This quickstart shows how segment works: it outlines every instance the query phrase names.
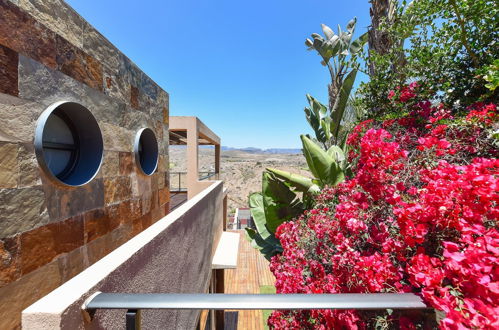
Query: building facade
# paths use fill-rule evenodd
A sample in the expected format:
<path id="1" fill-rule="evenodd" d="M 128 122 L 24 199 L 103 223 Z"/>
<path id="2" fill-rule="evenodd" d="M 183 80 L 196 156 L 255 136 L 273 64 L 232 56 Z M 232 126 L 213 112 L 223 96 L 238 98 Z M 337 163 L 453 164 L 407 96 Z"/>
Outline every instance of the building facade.
<path id="1" fill-rule="evenodd" d="M 20 328 L 22 310 L 60 286 L 148 228 L 169 213 L 170 195 L 168 185 L 169 95 L 95 29 L 62 0 L 0 0 L 0 329 Z M 147 290 L 180 292 L 188 288 L 202 292 L 206 291 L 211 277 L 211 259 L 222 225 L 220 205 L 209 210 L 195 212 L 211 219 L 211 223 L 192 229 L 169 229 L 170 241 L 174 235 L 186 235 L 186 242 L 173 241 L 182 246 L 202 236 L 199 246 L 210 252 L 186 256 L 178 251 L 169 255 L 165 267 L 173 266 L 176 257 L 194 265 L 196 277 L 186 277 L 189 287 L 178 280 L 178 269 L 164 270 L 163 285 L 149 280 Z M 202 203 L 222 203 L 221 185 L 212 198 Z M 141 285 L 132 281 L 128 289 L 141 291 Z M 177 226 L 189 226 L 186 219 Z M 147 269 L 147 261 L 140 264 Z M 138 272 L 140 268 L 128 265 Z"/>

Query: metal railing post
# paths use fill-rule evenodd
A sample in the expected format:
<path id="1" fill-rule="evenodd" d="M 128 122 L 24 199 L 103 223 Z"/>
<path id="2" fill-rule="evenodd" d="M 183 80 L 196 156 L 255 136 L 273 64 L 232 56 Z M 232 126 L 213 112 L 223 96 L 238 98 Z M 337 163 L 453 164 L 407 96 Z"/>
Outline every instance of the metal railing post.
<path id="1" fill-rule="evenodd" d="M 140 330 L 141 328 L 141 323 L 140 310 L 134 309 L 128 309 L 126 315 L 126 330 Z"/>

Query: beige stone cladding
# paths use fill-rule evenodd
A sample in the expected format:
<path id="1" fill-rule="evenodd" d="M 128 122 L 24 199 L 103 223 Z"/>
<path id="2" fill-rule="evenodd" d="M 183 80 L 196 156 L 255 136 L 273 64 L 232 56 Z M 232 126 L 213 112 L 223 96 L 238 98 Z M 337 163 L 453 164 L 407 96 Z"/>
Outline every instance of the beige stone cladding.
<path id="1" fill-rule="evenodd" d="M 0 329 L 19 328 L 22 310 L 52 290 L 68 280 L 165 215 L 169 208 L 168 173 L 168 138 L 169 96 L 132 62 L 62 0 L 0 0 Z M 104 149 L 103 162 L 96 177 L 81 187 L 64 186 L 57 184 L 40 169 L 35 155 L 33 142 L 36 124 L 40 115 L 49 105 L 62 100 L 78 102 L 87 108 L 96 119 L 103 135 Z M 158 141 L 159 153 L 158 169 L 150 176 L 143 175 L 138 170 L 133 151 L 133 144 L 137 131 L 145 127 L 152 129 Z"/>

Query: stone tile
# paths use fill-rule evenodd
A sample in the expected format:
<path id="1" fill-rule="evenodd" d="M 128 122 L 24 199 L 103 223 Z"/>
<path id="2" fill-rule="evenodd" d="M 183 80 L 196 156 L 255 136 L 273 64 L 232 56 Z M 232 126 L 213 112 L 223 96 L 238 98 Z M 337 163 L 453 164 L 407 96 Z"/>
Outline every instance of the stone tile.
<path id="1" fill-rule="evenodd" d="M 151 213 L 149 212 L 145 214 L 138 218 L 133 220 L 132 227 L 132 237 L 135 236 L 141 232 L 146 228 L 152 223 Z"/>
<path id="2" fill-rule="evenodd" d="M 92 88 L 102 91 L 103 89 L 103 72 L 101 64 L 91 56 L 87 54 L 60 36 L 56 36 L 56 55 L 57 69 L 69 76 L 87 85 Z"/>
<path id="3" fill-rule="evenodd" d="M 132 188 L 132 192 L 134 197 L 142 198 L 146 195 L 150 195 L 152 190 L 151 181 L 151 176 L 147 176 L 140 174 L 136 172 L 133 172 L 130 177 L 131 179 Z"/>
<path id="4" fill-rule="evenodd" d="M 19 179 L 18 147 L 19 148 L 18 144 L 14 143 L 8 143 L 0 142 L 0 188 L 13 188 L 17 187 Z"/>
<path id="5" fill-rule="evenodd" d="M 94 210 L 88 212 L 83 215 L 84 219 L 84 240 L 85 244 L 94 240 L 106 234 L 111 231 L 110 226 L 110 220 L 109 215 L 106 208 L 102 208 Z"/>
<path id="6" fill-rule="evenodd" d="M 87 49 L 92 50 L 92 55 L 101 63 L 105 66 L 109 68 L 111 72 L 118 73 L 120 66 L 119 60 L 121 52 L 99 32 L 93 27 L 89 23 L 85 23 L 83 27 L 83 32 L 82 36 L 83 42 L 83 49 Z"/>
<path id="7" fill-rule="evenodd" d="M 120 75 L 116 71 L 104 66 L 103 71 L 103 85 L 105 94 L 118 100 L 121 102 L 128 104 L 130 103 L 131 95 L 130 85 L 124 76 Z"/>
<path id="8" fill-rule="evenodd" d="M 141 111 L 136 111 L 130 107 L 126 107 L 124 119 L 121 125 L 135 133 L 140 129 L 146 127 L 153 127 L 154 122 L 149 115 Z"/>
<path id="9" fill-rule="evenodd" d="M 0 1 L 0 44 L 20 53 L 36 60 L 52 68 L 56 68 L 55 55 L 55 33 L 45 27 L 15 5 L 9 2 L 4 1 Z"/>
<path id="10" fill-rule="evenodd" d="M 46 107 L 31 101 L 25 100 L 12 96 L 0 93 L 0 140 L 16 142 L 25 142 L 32 143 L 37 119 Z"/>
<path id="11" fill-rule="evenodd" d="M 17 280 L 21 275 L 19 263 L 20 243 L 20 235 L 11 237 L 0 240 L 0 288 L 11 282 Z"/>
<path id="12" fill-rule="evenodd" d="M 41 185 L 41 181 L 38 163 L 36 157 L 33 144 L 21 143 L 19 146 L 18 160 L 19 166 L 19 187 L 27 187 Z"/>
<path id="13" fill-rule="evenodd" d="M 120 172 L 119 163 L 119 152 L 115 151 L 111 151 L 105 150 L 104 153 L 104 157 L 101 169 L 102 172 L 104 177 L 109 177 L 118 176 Z"/>
<path id="14" fill-rule="evenodd" d="M 45 266 L 44 266 L 14 282 L 0 289 L 0 329 L 20 329 L 21 325 L 21 312 L 36 301 L 58 287 L 62 282 L 60 276 L 58 262 L 55 261 Z"/>
<path id="15" fill-rule="evenodd" d="M 164 205 L 164 204 L 169 202 L 170 200 L 170 192 L 168 188 L 163 188 L 158 191 L 159 197 L 159 205 Z"/>
<path id="16" fill-rule="evenodd" d="M 45 204 L 45 194 L 40 186 L 18 189 L 0 189 L 0 238 L 9 237 L 47 223 L 50 221 Z"/>
<path id="17" fill-rule="evenodd" d="M 11 95 L 18 96 L 18 53 L 6 47 L 0 45 L 0 93 L 5 93 Z"/>
<path id="18" fill-rule="evenodd" d="M 132 85 L 130 87 L 130 103 L 131 107 L 135 109 L 139 109 L 140 108 L 139 103 L 139 89 L 136 87 Z"/>
<path id="19" fill-rule="evenodd" d="M 169 112 L 167 107 L 163 107 L 162 109 L 163 117 L 163 122 L 165 125 L 169 125 Z"/>
<path id="20" fill-rule="evenodd" d="M 149 97 L 152 101 L 156 101 L 158 97 L 158 94 L 160 90 L 160 87 L 148 76 L 144 73 L 143 73 L 141 77 L 141 82 L 140 89 L 143 93 L 145 95 Z"/>
<path id="21" fill-rule="evenodd" d="M 82 246 L 84 241 L 84 231 L 83 216 L 80 215 L 66 220 L 48 224 L 21 234 L 21 271 L 23 275 L 31 272 L 50 262 L 57 256 L 71 251 Z"/>
<path id="22" fill-rule="evenodd" d="M 66 75 L 61 72 L 51 69 L 36 61 L 30 59 L 24 56 L 20 55 L 19 62 L 19 95 L 21 98 L 34 101 L 46 107 L 61 100 L 65 100 L 77 102 L 83 105 L 89 109 L 99 122 L 102 121 L 108 123 L 119 123 L 123 120 L 124 108 L 123 104 L 95 89 Z"/>
<path id="23" fill-rule="evenodd" d="M 161 189 L 165 187 L 165 176 L 163 172 L 158 172 L 157 174 L 156 172 L 156 177 L 158 189 Z"/>
<path id="24" fill-rule="evenodd" d="M 115 125 L 104 123 L 99 123 L 102 132 L 104 143 L 106 150 L 115 151 L 133 152 L 134 135 L 133 132 L 122 127 Z"/>
<path id="25" fill-rule="evenodd" d="M 47 176 L 42 175 L 43 189 L 46 197 L 47 209 L 52 221 L 55 221 L 69 218 L 88 211 L 104 207 L 104 184 L 102 178 L 97 178 L 83 186 L 79 187 L 64 187 L 55 184 L 50 180 L 45 177 Z"/>
<path id="26" fill-rule="evenodd" d="M 168 171 L 168 160 L 166 156 L 164 155 L 159 155 L 157 171 L 160 172 L 164 172 Z"/>
<path id="27" fill-rule="evenodd" d="M 82 41 L 84 20 L 68 5 L 62 0 L 19 0 L 19 6 L 41 23 L 58 34 L 62 36 L 74 45 L 84 49 Z"/>
<path id="28" fill-rule="evenodd" d="M 66 254 L 61 255 L 57 260 L 59 265 L 59 269 L 62 282 L 66 282 L 75 276 L 88 267 L 88 263 L 86 255 L 86 248 L 82 246 L 82 247 L 77 248 L 70 252 Z"/>
<path id="29" fill-rule="evenodd" d="M 120 76 L 123 76 L 126 81 L 131 85 L 137 87 L 141 86 L 142 82 L 142 77 L 143 73 L 138 66 L 125 55 L 122 53 L 118 54 L 119 60 L 119 67 L 118 72 Z"/>
<path id="30" fill-rule="evenodd" d="M 131 198 L 132 192 L 130 178 L 125 176 L 120 177 L 108 178 L 104 178 L 105 202 L 107 204 L 111 204 L 129 199 Z"/>
<path id="31" fill-rule="evenodd" d="M 135 160 L 134 153 L 128 152 L 120 152 L 119 155 L 119 161 L 120 175 L 125 176 L 130 175 L 135 169 Z"/>

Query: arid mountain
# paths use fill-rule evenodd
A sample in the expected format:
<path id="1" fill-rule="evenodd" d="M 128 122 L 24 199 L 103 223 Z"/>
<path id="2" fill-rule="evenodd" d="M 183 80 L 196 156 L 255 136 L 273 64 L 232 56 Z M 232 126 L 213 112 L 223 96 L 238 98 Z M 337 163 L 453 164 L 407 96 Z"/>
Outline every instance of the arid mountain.
<path id="1" fill-rule="evenodd" d="M 307 166 L 304 158 L 302 154 L 276 154 L 248 152 L 237 150 L 222 150 L 221 159 L 221 177 L 225 182 L 225 186 L 229 188 L 229 201 L 228 205 L 229 213 L 233 213 L 236 207 L 248 207 L 248 195 L 252 192 L 261 191 L 261 176 L 266 167 L 271 167 L 296 173 L 307 176 L 310 176 L 308 171 L 304 170 Z M 170 147 L 170 172 L 186 171 L 186 153 L 185 148 L 179 147 Z M 200 148 L 200 157 L 199 161 L 200 167 L 200 171 L 214 171 L 214 149 Z"/>

